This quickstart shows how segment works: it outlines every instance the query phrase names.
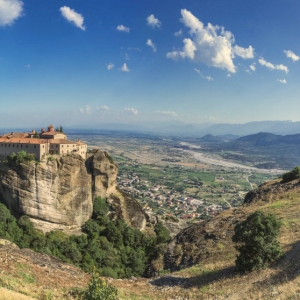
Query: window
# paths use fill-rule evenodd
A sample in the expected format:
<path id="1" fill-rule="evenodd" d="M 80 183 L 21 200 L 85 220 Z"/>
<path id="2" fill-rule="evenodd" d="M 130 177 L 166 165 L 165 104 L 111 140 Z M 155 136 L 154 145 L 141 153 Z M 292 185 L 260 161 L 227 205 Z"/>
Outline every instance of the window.
<path id="1" fill-rule="evenodd" d="M 22 149 L 22 144 L 20 146 Z"/>
<path id="2" fill-rule="evenodd" d="M 10 147 L 10 143 L 8 146 Z"/>
<path id="3" fill-rule="evenodd" d="M 43 147 L 44 149 L 44 144 Z"/>
<path id="4" fill-rule="evenodd" d="M 26 148 L 28 148 L 28 145 L 26 145 Z"/>
<path id="5" fill-rule="evenodd" d="M 17 143 L 17 147 L 18 149 L 18 145 Z"/>
<path id="6" fill-rule="evenodd" d="M 34 145 L 34 148 L 36 148 L 36 145 Z"/>

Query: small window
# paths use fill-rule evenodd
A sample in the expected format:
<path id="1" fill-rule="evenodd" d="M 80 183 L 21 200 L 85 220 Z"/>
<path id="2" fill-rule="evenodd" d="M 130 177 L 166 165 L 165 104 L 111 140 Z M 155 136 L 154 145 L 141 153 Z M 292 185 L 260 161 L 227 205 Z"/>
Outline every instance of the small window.
<path id="1" fill-rule="evenodd" d="M 9 146 L 10 148 L 10 143 Z"/>
<path id="2" fill-rule="evenodd" d="M 28 148 L 28 145 L 26 145 L 26 148 Z"/>
<path id="3" fill-rule="evenodd" d="M 44 144 L 43 147 L 44 149 Z"/>
<path id="4" fill-rule="evenodd" d="M 17 147 L 18 149 L 18 145 L 17 143 Z"/>
<path id="5" fill-rule="evenodd" d="M 62 146 L 63 148 L 63 145 Z"/>
<path id="6" fill-rule="evenodd" d="M 34 148 L 36 148 L 36 145 L 34 145 Z"/>
<path id="7" fill-rule="evenodd" d="M 20 146 L 22 149 L 22 144 Z"/>

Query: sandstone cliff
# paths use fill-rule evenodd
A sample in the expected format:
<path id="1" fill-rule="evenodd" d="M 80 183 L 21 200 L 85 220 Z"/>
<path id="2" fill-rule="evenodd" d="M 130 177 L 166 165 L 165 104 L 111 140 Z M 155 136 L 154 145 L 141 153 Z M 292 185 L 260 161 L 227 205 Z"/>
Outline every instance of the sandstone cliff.
<path id="1" fill-rule="evenodd" d="M 98 196 L 106 198 L 111 205 L 112 209 L 112 215 L 123 219 L 132 226 L 139 229 L 143 229 L 146 223 L 146 217 L 140 205 L 132 198 L 123 194 L 117 187 L 116 180 L 118 169 L 110 157 L 108 153 L 98 150 L 89 155 L 87 160 L 82 159 L 79 155 L 71 154 L 63 156 L 59 156 L 52 160 L 44 160 L 37 164 L 34 162 L 28 162 L 6 166 L 2 170 L 1 174 L 0 193 L 2 200 L 9 208 L 15 216 L 28 215 L 34 223 L 36 227 L 45 232 L 52 230 L 76 231 L 91 217 L 93 206 L 93 199 Z"/>

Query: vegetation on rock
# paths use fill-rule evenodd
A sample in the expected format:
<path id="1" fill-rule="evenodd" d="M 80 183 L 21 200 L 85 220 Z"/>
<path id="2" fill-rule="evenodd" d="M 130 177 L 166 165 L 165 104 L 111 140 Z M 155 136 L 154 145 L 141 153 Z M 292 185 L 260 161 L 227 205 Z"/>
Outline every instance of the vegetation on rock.
<path id="1" fill-rule="evenodd" d="M 285 183 L 293 180 L 298 179 L 300 178 L 300 167 L 295 167 L 294 169 L 289 172 L 284 173 L 282 176 L 282 182 Z"/>
<path id="2" fill-rule="evenodd" d="M 7 239 L 15 243 L 21 248 L 28 248 L 51 255 L 55 256 L 66 262 L 75 264 L 87 272 L 92 272 L 95 266 L 101 275 L 116 278 L 122 278 L 134 276 L 142 276 L 150 262 L 159 256 L 161 251 L 161 246 L 169 241 L 170 237 L 168 231 L 162 224 L 158 223 L 155 229 L 157 236 L 147 237 L 141 232 L 128 226 L 124 220 L 111 221 L 107 215 L 109 207 L 105 199 L 97 197 L 94 202 L 94 211 L 91 219 L 84 224 L 83 228 L 84 234 L 77 236 L 73 235 L 69 236 L 59 231 L 53 231 L 43 234 L 39 230 L 35 229 L 28 216 L 23 216 L 17 221 L 10 213 L 4 204 L 0 204 L 0 237 Z"/>
<path id="3" fill-rule="evenodd" d="M 283 254 L 278 240 L 277 239 L 281 225 L 281 222 L 276 219 L 273 214 L 267 214 L 262 211 L 256 211 L 248 216 L 246 220 L 236 225 L 234 229 L 234 234 L 232 239 L 236 244 L 235 248 L 239 253 L 236 260 L 236 271 L 252 271 L 262 269 L 268 266 L 273 262 L 279 259 Z"/>

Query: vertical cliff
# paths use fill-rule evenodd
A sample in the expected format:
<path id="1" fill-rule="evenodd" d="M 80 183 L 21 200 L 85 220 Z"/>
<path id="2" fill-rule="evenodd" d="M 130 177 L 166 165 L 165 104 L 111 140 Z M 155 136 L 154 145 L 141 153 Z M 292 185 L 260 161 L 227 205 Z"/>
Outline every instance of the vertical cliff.
<path id="1" fill-rule="evenodd" d="M 77 230 L 91 217 L 93 206 L 93 199 L 98 196 L 106 198 L 111 205 L 112 209 L 111 215 L 117 218 L 122 218 L 131 225 L 136 228 L 143 229 L 146 223 L 146 217 L 141 207 L 134 199 L 124 196 L 122 192 L 118 190 L 116 180 L 118 169 L 110 157 L 108 153 L 97 150 L 92 153 L 87 160 L 82 159 L 78 154 L 71 154 L 63 156 L 58 156 L 51 160 L 44 160 L 37 164 L 32 161 L 21 163 L 8 165 L 4 165 L 1 171 L 1 177 L 0 192 L 2 200 L 9 208 L 15 216 L 28 215 L 34 223 L 36 227 L 44 231 L 57 230 L 65 230 L 63 231 Z"/>

